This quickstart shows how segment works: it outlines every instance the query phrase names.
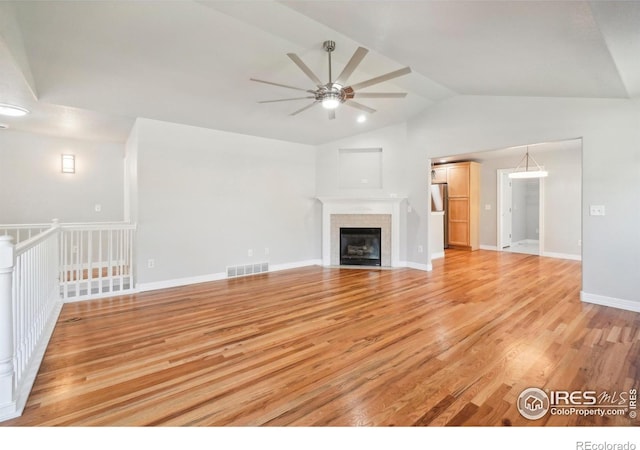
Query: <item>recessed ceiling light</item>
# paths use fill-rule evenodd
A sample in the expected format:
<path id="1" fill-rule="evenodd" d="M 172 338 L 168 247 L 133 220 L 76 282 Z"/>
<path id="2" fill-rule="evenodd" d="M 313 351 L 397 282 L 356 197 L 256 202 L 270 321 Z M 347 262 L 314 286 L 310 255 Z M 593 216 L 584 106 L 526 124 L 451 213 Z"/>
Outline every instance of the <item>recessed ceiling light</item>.
<path id="1" fill-rule="evenodd" d="M 14 105 L 0 103 L 0 115 L 10 116 L 15 117 L 24 116 L 30 112 L 28 110 L 22 107 Z"/>
<path id="2" fill-rule="evenodd" d="M 363 123 L 366 122 L 367 119 L 365 115 L 359 115 L 357 118 L 357 122 L 359 123 Z"/>

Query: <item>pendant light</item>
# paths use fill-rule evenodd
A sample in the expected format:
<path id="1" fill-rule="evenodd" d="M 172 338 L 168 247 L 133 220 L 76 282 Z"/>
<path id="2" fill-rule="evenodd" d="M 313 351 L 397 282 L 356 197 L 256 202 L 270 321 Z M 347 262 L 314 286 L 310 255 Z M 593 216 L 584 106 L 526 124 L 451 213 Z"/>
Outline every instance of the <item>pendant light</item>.
<path id="1" fill-rule="evenodd" d="M 527 147 L 526 154 L 519 163 L 514 172 L 508 174 L 509 178 L 516 179 L 539 178 L 546 177 L 548 176 L 548 172 L 542 169 L 542 168 L 529 153 L 528 146 Z M 535 168 L 530 169 L 530 165 L 529 160 L 531 160 L 535 164 Z"/>

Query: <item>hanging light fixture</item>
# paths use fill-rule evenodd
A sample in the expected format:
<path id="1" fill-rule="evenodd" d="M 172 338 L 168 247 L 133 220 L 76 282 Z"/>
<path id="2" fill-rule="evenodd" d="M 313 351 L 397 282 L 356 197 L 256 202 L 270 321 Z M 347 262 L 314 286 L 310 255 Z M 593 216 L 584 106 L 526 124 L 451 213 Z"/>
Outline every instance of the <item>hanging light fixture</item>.
<path id="1" fill-rule="evenodd" d="M 521 179 L 530 178 L 540 178 L 548 176 L 548 172 L 542 169 L 542 168 L 529 153 L 528 146 L 527 147 L 526 154 L 519 163 L 513 173 L 509 173 L 509 178 Z M 535 164 L 535 169 L 532 164 L 530 169 L 529 159 L 530 160 Z"/>

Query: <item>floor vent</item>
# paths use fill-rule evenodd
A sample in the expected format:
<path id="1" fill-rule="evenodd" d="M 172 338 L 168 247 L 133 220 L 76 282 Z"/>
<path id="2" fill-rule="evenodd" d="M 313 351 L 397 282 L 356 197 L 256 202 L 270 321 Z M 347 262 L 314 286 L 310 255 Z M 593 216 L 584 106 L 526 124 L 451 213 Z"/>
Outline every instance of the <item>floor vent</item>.
<path id="1" fill-rule="evenodd" d="M 228 266 L 226 272 L 228 278 L 231 278 L 256 274 L 267 272 L 269 271 L 269 262 L 262 262 L 253 264 L 234 266 Z"/>

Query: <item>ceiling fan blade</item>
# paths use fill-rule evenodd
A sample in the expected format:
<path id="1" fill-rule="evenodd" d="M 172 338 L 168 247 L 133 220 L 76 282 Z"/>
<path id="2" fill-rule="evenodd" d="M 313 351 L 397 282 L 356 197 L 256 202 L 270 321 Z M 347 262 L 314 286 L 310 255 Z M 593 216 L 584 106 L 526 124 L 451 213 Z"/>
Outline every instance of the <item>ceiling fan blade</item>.
<path id="1" fill-rule="evenodd" d="M 410 67 L 406 67 L 395 71 L 355 84 L 351 86 L 354 91 L 380 83 L 386 81 L 390 80 L 397 77 L 411 73 Z"/>
<path id="2" fill-rule="evenodd" d="M 357 67 L 368 52 L 368 50 L 362 47 L 358 47 L 358 48 L 344 68 L 342 72 L 338 77 L 334 83 L 344 86 L 349 78 L 353 72 Z"/>
<path id="3" fill-rule="evenodd" d="M 290 116 L 293 116 L 298 114 L 310 108 L 319 102 L 320 101 L 316 101 L 312 103 L 290 114 Z"/>
<path id="4" fill-rule="evenodd" d="M 307 99 L 313 99 L 316 97 L 310 96 L 306 96 L 308 97 L 289 98 L 283 99 L 270 100 L 262 101 L 257 102 L 259 103 L 267 103 L 280 102 L 296 100 Z"/>
<path id="5" fill-rule="evenodd" d="M 322 87 L 323 85 L 322 81 L 312 72 L 309 68 L 296 54 L 292 53 L 288 53 L 287 56 L 307 75 L 318 87 Z"/>
<path id="6" fill-rule="evenodd" d="M 368 112 L 369 113 L 374 113 L 377 111 L 376 110 L 367 106 L 361 104 L 352 100 L 348 100 L 344 102 L 345 105 Z"/>
<path id="7" fill-rule="evenodd" d="M 252 78 L 249 79 L 252 81 L 272 85 L 285 88 L 297 90 L 306 92 L 313 93 L 314 91 L 296 87 L 282 84 L 263 80 Z"/>
<path id="8" fill-rule="evenodd" d="M 336 118 L 335 109 L 328 111 L 328 116 L 329 120 L 334 120 Z"/>
<path id="9" fill-rule="evenodd" d="M 407 96 L 407 93 L 357 93 L 358 92 L 354 93 L 354 98 L 403 98 Z"/>

